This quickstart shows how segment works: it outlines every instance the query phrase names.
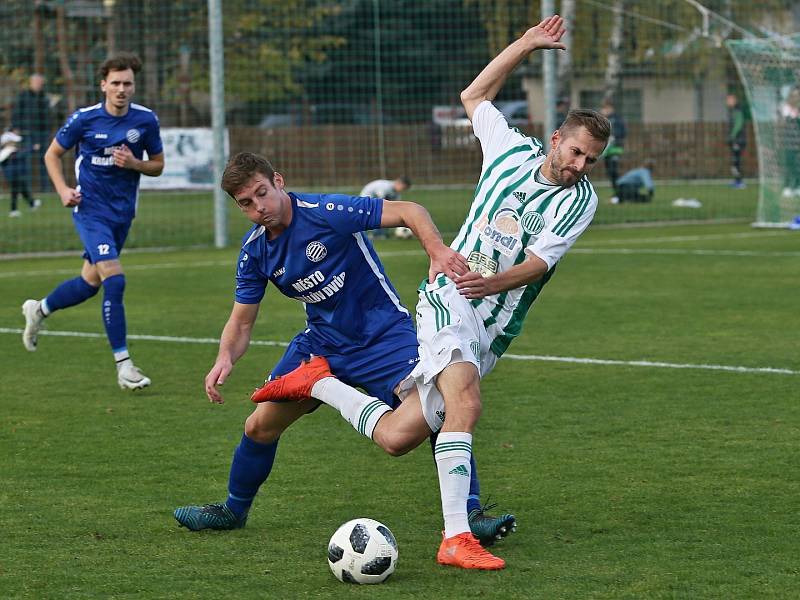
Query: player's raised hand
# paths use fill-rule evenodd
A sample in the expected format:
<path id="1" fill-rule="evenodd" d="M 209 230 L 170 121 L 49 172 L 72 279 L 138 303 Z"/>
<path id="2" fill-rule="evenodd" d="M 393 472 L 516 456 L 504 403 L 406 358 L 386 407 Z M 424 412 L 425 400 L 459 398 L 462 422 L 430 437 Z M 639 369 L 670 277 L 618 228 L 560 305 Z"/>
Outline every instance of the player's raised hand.
<path id="1" fill-rule="evenodd" d="M 558 15 L 553 15 L 546 18 L 537 25 L 531 28 L 523 35 L 523 39 L 534 49 L 560 49 L 565 50 L 566 46 L 560 41 L 566 30 L 563 28 L 563 18 Z"/>
<path id="2" fill-rule="evenodd" d="M 460 254 L 441 242 L 438 247 L 430 252 L 430 256 L 431 260 L 430 264 L 428 281 L 432 282 L 438 273 L 442 273 L 452 280 L 463 274 L 468 272 L 469 268 L 465 258 Z"/>
<path id="3" fill-rule="evenodd" d="M 72 207 L 76 206 L 80 203 L 81 199 L 81 192 L 74 188 L 66 188 L 63 190 L 58 192 L 61 202 L 64 207 Z"/>
<path id="4" fill-rule="evenodd" d="M 205 390 L 208 397 L 211 402 L 219 404 L 224 403 L 224 399 L 218 389 L 218 387 L 223 385 L 228 376 L 232 370 L 232 365 L 228 363 L 217 362 L 212 368 L 205 378 Z"/>
<path id="5" fill-rule="evenodd" d="M 133 169 L 137 161 L 137 160 L 128 146 L 122 145 L 115 148 L 113 152 L 113 158 L 115 166 L 122 168 Z"/>

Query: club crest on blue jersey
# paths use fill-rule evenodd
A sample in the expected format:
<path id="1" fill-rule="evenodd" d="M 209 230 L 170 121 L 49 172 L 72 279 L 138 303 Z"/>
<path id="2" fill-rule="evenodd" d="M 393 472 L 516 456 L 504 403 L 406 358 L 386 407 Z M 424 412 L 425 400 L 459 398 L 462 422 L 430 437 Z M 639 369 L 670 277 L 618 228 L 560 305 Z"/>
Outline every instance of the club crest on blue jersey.
<path id="1" fill-rule="evenodd" d="M 131 144 L 138 142 L 141 136 L 139 131 L 136 129 L 131 129 L 126 132 L 126 138 Z"/>
<path id="2" fill-rule="evenodd" d="M 327 249 L 324 244 L 318 241 L 311 241 L 306 248 L 305 254 L 308 259 L 313 262 L 318 262 L 325 258 L 327 254 Z"/>

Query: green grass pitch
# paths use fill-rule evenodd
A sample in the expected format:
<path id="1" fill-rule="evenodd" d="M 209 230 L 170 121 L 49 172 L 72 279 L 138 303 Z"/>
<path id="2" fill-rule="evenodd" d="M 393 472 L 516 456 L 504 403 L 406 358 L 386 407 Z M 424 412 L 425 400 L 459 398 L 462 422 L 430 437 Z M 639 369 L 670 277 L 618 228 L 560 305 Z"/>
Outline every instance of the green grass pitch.
<path id="1" fill-rule="evenodd" d="M 797 232 L 754 230 L 743 224 L 591 229 L 570 252 L 532 310 L 521 337 L 484 384 L 484 412 L 474 438 L 484 495 L 518 516 L 519 531 L 495 547 L 509 567 L 497 573 L 463 572 L 435 564 L 441 521 L 437 481 L 428 445 L 398 459 L 384 454 L 325 407 L 299 421 L 281 439 L 275 469 L 257 499 L 245 530 L 192 533 L 178 527 L 171 514 L 177 505 L 224 500 L 230 459 L 251 406 L 247 398 L 281 354 L 280 346 L 252 345 L 224 389 L 227 403 L 215 407 L 204 398 L 203 378 L 215 359 L 217 338 L 231 306 L 236 248 L 125 254 L 126 304 L 133 357 L 155 383 L 138 394 L 119 391 L 102 327 L 99 298 L 51 317 L 37 353 L 25 353 L 19 338 L 22 300 L 41 296 L 80 267 L 79 256 L 0 261 L 0 362 L 3 374 L 0 419 L 0 531 L 0 598 L 330 598 L 345 594 L 354 598 L 795 598 L 800 582 L 797 559 L 800 463 L 798 459 L 800 364 L 797 340 L 800 258 Z M 327 569 L 327 539 L 341 523 L 361 515 L 383 520 L 398 538 L 401 562 L 387 584 L 373 588 L 343 587 Z M 427 264 L 414 241 L 380 241 L 388 272 L 410 307 Z M 253 339 L 285 343 L 304 324 L 301 307 L 269 290 Z"/>

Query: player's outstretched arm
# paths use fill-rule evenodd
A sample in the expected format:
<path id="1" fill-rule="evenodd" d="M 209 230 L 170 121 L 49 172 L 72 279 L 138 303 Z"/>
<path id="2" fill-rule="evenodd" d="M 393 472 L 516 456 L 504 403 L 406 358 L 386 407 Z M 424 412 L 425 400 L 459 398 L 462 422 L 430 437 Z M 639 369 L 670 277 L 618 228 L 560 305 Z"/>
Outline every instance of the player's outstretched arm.
<path id="1" fill-rule="evenodd" d="M 410 228 L 419 241 L 431 260 L 429 271 L 429 282 L 439 273 L 443 273 L 452 279 L 468 271 L 468 266 L 464 257 L 443 243 L 441 235 L 426 209 L 416 203 L 404 201 L 384 201 L 381 223 L 381 227 L 389 227 L 404 226 Z"/>
<path id="2" fill-rule="evenodd" d="M 560 42 L 565 31 L 562 18 L 556 14 L 545 19 L 537 25 L 529 29 L 517 40 L 512 43 L 493 59 L 466 89 L 461 92 L 461 100 L 467 114 L 468 118 L 472 119 L 474 111 L 480 103 L 486 100 L 494 100 L 509 74 L 533 51 L 539 49 L 560 49 L 565 50 L 566 46 Z"/>
<path id="3" fill-rule="evenodd" d="M 219 351 L 214 365 L 205 378 L 205 390 L 210 402 L 222 404 L 224 400 L 218 388 L 223 385 L 233 368 L 234 363 L 246 352 L 251 336 L 252 329 L 258 314 L 260 304 L 241 304 L 235 302 L 230 316 L 221 335 Z"/>

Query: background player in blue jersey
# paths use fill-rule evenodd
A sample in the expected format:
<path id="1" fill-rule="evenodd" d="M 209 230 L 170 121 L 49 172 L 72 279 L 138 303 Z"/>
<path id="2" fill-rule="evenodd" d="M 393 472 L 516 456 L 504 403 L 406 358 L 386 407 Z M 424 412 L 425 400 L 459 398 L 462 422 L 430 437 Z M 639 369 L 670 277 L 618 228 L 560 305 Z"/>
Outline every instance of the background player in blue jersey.
<path id="1" fill-rule="evenodd" d="M 140 389 L 151 383 L 133 363 L 128 353 L 123 298 L 125 278 L 119 258 L 136 212 L 140 175 L 159 176 L 165 167 L 158 119 L 152 110 L 130 102 L 135 90 L 135 75 L 141 70 L 141 62 L 134 54 L 122 53 L 106 60 L 100 67 L 101 89 L 105 97 L 102 102 L 83 108 L 72 114 L 53 140 L 45 156 L 47 170 L 63 205 L 71 208 L 75 228 L 84 246 L 84 263 L 79 276 L 63 282 L 41 301 L 29 299 L 21 306 L 26 322 L 22 342 L 28 351 L 35 351 L 43 320 L 54 311 L 79 304 L 94 296 L 103 285 L 102 317 L 117 367 L 118 383 L 122 389 Z M 75 166 L 77 183 L 74 188 L 68 185 L 62 170 L 62 155 L 74 146 L 76 150 Z"/>
<path id="2" fill-rule="evenodd" d="M 444 244 L 427 211 L 415 203 L 330 194 L 297 194 L 286 191 L 284 179 L 265 158 L 245 152 L 233 157 L 224 171 L 222 186 L 254 225 L 244 239 L 237 267 L 234 307 L 222 333 L 217 360 L 205 379 L 206 393 L 212 402 L 223 403 L 219 389 L 247 348 L 266 287 L 271 283 L 283 294 L 306 304 L 307 328 L 295 337 L 269 377 L 279 376 L 293 370 L 313 354 L 326 356 L 339 379 L 367 390 L 382 402 L 375 402 L 376 410 L 363 418 L 363 431 L 368 435 L 395 400 L 394 389 L 411 372 L 418 361 L 418 343 L 413 323 L 364 231 L 384 227 L 406 226 L 412 229 L 431 259 L 430 273 L 444 272 L 453 277 L 468 271 L 466 260 Z M 226 503 L 179 507 L 173 514 L 180 524 L 192 529 L 233 529 L 244 526 L 253 499 L 271 471 L 279 437 L 290 424 L 319 405 L 319 401 L 307 399 L 298 403 L 264 402 L 248 417 L 241 441 L 233 455 Z M 485 535 L 493 539 L 503 522 L 487 516 L 478 523 Z"/>

